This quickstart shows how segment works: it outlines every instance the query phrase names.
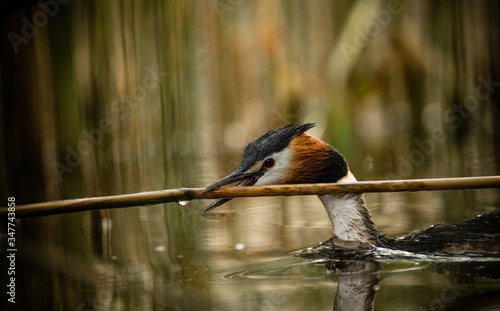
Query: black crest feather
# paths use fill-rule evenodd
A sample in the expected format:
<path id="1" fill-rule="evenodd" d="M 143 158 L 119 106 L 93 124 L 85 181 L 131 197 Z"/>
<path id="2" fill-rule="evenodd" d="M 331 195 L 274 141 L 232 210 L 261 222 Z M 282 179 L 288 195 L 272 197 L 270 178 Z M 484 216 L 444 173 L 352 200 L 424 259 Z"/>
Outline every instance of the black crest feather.
<path id="1" fill-rule="evenodd" d="M 287 147 L 292 139 L 300 135 L 315 126 L 314 122 L 304 124 L 293 124 L 283 127 L 271 130 L 263 134 L 258 138 L 248 144 L 244 151 L 243 159 L 238 171 L 242 172 L 247 170 L 257 162 L 274 153 L 280 152 Z"/>

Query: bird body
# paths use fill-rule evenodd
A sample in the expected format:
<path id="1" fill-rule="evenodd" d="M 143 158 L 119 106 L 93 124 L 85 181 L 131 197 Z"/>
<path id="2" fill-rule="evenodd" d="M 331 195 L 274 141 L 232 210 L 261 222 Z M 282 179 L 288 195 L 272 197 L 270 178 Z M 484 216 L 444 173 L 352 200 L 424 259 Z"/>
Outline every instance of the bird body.
<path id="1" fill-rule="evenodd" d="M 238 182 L 237 186 L 310 183 L 348 183 L 357 182 L 344 157 L 333 147 L 327 143 L 306 133 L 315 124 L 306 124 L 290 125 L 267 132 L 248 144 L 244 151 L 242 162 L 236 171 L 206 188 L 204 193 L 214 190 L 231 183 Z M 420 253 L 436 253 L 443 252 L 451 254 L 461 253 L 462 249 L 472 253 L 500 252 L 500 211 L 469 220 L 450 225 L 439 225 L 422 231 L 414 232 L 403 238 L 397 239 L 385 237 L 376 227 L 367 208 L 363 194 L 348 193 L 340 194 L 319 195 L 333 226 L 334 240 L 361 244 L 365 244 Z M 211 210 L 232 199 L 225 198 L 217 200 L 207 207 L 204 212 Z"/>

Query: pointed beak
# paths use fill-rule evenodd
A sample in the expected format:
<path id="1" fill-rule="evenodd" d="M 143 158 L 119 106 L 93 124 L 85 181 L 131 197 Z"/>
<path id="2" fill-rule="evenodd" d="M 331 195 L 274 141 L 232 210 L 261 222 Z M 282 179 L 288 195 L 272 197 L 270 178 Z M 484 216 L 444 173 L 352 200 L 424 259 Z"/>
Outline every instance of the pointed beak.
<path id="1" fill-rule="evenodd" d="M 261 175 L 260 172 L 248 173 L 240 173 L 238 170 L 233 173 L 223 178 L 209 186 L 204 190 L 203 190 L 201 194 L 204 194 L 218 189 L 223 186 L 239 181 L 236 187 L 246 186 L 250 186 L 256 183 L 256 182 Z M 202 213 L 207 212 L 229 201 L 234 198 L 222 198 L 216 200 L 205 209 L 204 209 Z"/>

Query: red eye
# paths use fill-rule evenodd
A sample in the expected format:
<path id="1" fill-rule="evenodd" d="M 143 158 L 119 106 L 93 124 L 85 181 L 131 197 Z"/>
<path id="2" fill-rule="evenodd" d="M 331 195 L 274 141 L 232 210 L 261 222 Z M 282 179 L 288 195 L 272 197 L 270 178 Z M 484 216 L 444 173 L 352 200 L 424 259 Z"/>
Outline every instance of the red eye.
<path id="1" fill-rule="evenodd" d="M 275 160 L 273 158 L 269 158 L 265 160 L 263 164 L 263 167 L 268 168 L 270 168 L 274 166 L 275 164 Z"/>

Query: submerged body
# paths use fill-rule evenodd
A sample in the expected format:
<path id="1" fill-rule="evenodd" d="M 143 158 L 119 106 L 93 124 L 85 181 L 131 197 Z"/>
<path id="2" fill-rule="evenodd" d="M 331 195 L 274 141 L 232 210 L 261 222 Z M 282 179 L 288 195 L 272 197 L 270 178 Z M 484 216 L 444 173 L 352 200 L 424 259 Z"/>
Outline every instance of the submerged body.
<path id="1" fill-rule="evenodd" d="M 468 220 L 448 225 L 439 224 L 422 231 L 415 231 L 402 238 L 387 238 L 376 228 L 365 202 L 363 194 L 347 193 L 318 196 L 325 208 L 332 224 L 334 237 L 330 240 L 353 247 L 364 244 L 419 253 L 446 254 L 456 255 L 469 254 L 483 254 L 500 253 L 500 211 L 491 213 Z M 262 135 L 246 147 L 241 165 L 235 172 L 206 188 L 204 192 L 215 190 L 222 186 L 238 181 L 238 186 L 332 182 L 336 183 L 357 182 L 344 157 L 332 146 L 306 133 L 314 124 L 309 123 L 301 125 L 291 125 L 270 131 Z M 223 204 L 231 199 L 219 199 L 206 208 L 205 212 Z"/>

